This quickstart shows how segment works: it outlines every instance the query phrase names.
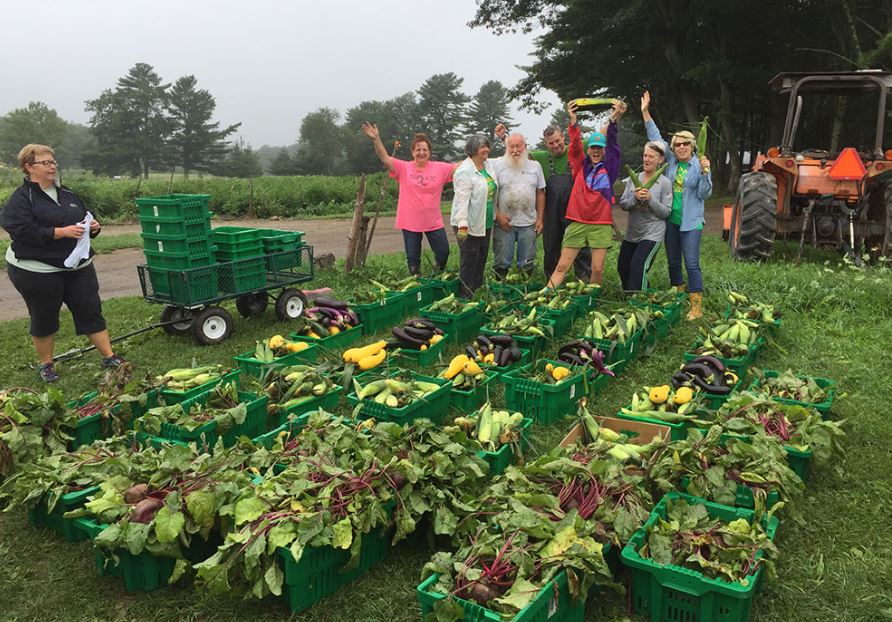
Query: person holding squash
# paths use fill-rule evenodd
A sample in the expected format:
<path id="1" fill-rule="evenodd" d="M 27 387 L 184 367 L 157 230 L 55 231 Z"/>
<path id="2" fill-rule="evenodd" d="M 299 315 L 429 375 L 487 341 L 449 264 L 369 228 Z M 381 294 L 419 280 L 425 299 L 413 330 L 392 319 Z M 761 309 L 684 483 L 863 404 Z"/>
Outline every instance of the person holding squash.
<path id="1" fill-rule="evenodd" d="M 570 121 L 568 132 L 570 138 L 569 161 L 574 180 L 566 214 L 567 219 L 570 223 L 564 233 L 561 254 L 557 265 L 548 282 L 549 287 L 555 288 L 562 284 L 581 248 L 591 248 L 591 282 L 601 285 L 607 252 L 612 245 L 613 229 L 612 205 L 613 197 L 613 185 L 618 177 L 621 161 L 621 152 L 618 142 L 618 123 L 626 109 L 626 104 L 617 100 L 613 105 L 606 132 L 592 132 L 586 140 L 584 147 L 580 128 L 577 121 L 575 100 L 567 104 Z"/>
<path id="2" fill-rule="evenodd" d="M 709 160 L 701 154 L 695 158 L 695 137 L 690 131 L 680 131 L 673 134 L 670 140 L 670 150 L 666 155 L 668 164 L 666 174 L 672 186 L 672 208 L 666 224 L 665 243 L 670 283 L 682 293 L 686 287 L 682 268 L 682 258 L 687 273 L 690 310 L 687 316 L 689 321 L 702 317 L 702 302 L 703 282 L 700 264 L 700 247 L 704 218 L 705 200 L 712 194 L 712 181 Z M 651 94 L 646 90 L 641 98 L 641 111 L 649 141 L 662 141 L 660 132 L 650 113 Z"/>

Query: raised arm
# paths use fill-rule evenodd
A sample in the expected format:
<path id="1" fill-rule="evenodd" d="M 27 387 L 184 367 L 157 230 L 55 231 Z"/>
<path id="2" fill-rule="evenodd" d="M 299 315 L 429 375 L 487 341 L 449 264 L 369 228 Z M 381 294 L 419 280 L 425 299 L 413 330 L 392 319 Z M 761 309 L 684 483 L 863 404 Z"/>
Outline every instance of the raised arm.
<path id="1" fill-rule="evenodd" d="M 571 100 L 567 105 L 567 109 L 569 116 L 568 137 L 569 141 L 568 150 L 568 161 L 575 177 L 578 171 L 582 171 L 584 159 L 581 131 L 577 123 L 576 108 L 576 102 Z"/>
<path id="2" fill-rule="evenodd" d="M 365 121 L 361 126 L 362 131 L 373 141 L 373 145 L 376 153 L 383 165 L 387 168 L 390 173 L 394 172 L 394 168 L 392 160 L 382 142 L 376 125 Z"/>

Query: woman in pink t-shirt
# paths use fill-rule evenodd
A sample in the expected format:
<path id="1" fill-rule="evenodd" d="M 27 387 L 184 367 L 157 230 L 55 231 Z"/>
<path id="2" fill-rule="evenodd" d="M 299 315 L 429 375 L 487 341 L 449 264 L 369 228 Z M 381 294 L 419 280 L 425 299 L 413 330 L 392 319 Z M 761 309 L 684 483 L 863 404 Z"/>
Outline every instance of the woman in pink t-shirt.
<path id="1" fill-rule="evenodd" d="M 376 153 L 389 172 L 390 176 L 396 179 L 400 186 L 395 227 L 402 230 L 408 267 L 412 275 L 420 275 L 422 237 L 426 235 L 435 258 L 438 271 L 444 270 L 449 256 L 449 244 L 443 223 L 441 211 L 441 196 L 444 185 L 452 180 L 452 174 L 457 165 L 431 160 L 431 144 L 426 134 L 416 133 L 411 144 L 412 162 L 390 157 L 381 141 L 377 127 L 366 121 L 361 127 L 364 133 L 372 140 Z"/>

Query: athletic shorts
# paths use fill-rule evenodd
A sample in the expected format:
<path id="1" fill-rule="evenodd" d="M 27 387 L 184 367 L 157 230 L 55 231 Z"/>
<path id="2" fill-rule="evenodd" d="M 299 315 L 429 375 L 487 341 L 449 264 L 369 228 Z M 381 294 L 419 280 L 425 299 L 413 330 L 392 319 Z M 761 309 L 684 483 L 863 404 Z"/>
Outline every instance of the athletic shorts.
<path id="1" fill-rule="evenodd" d="M 72 314 L 76 333 L 80 335 L 88 335 L 104 330 L 107 326 L 102 314 L 98 280 L 95 269 L 92 264 L 80 269 L 46 273 L 32 272 L 7 264 L 7 272 L 10 280 L 25 301 L 30 315 L 30 335 L 37 337 L 44 337 L 56 334 L 59 328 L 59 315 L 62 304 L 66 304 Z"/>
<path id="2" fill-rule="evenodd" d="M 613 229 L 611 225 L 607 224 L 589 224 L 571 221 L 565 230 L 562 243 L 562 248 L 568 248 L 579 249 L 588 247 L 594 249 L 608 249 L 612 247 L 613 243 Z"/>

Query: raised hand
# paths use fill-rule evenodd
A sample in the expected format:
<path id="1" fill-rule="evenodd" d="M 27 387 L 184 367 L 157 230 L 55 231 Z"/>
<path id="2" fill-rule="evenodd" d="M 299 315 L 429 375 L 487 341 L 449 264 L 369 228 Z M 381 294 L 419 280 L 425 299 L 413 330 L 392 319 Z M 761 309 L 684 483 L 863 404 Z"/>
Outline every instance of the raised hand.
<path id="1" fill-rule="evenodd" d="M 611 122 L 616 122 L 620 120 L 627 110 L 628 107 L 626 103 L 620 100 L 613 103 L 610 118 Z"/>
<path id="2" fill-rule="evenodd" d="M 649 91 L 645 91 L 641 97 L 640 104 L 642 114 L 649 112 L 649 109 L 651 97 Z"/>
<path id="3" fill-rule="evenodd" d="M 569 116 L 570 124 L 574 126 L 577 122 L 577 117 L 576 113 L 577 107 L 575 100 L 572 100 L 567 103 L 567 111 Z"/>
<path id="4" fill-rule="evenodd" d="M 369 122 L 363 122 L 361 126 L 362 132 L 366 134 L 369 138 L 373 139 L 379 139 L 379 133 L 378 129 L 376 125 Z"/>

